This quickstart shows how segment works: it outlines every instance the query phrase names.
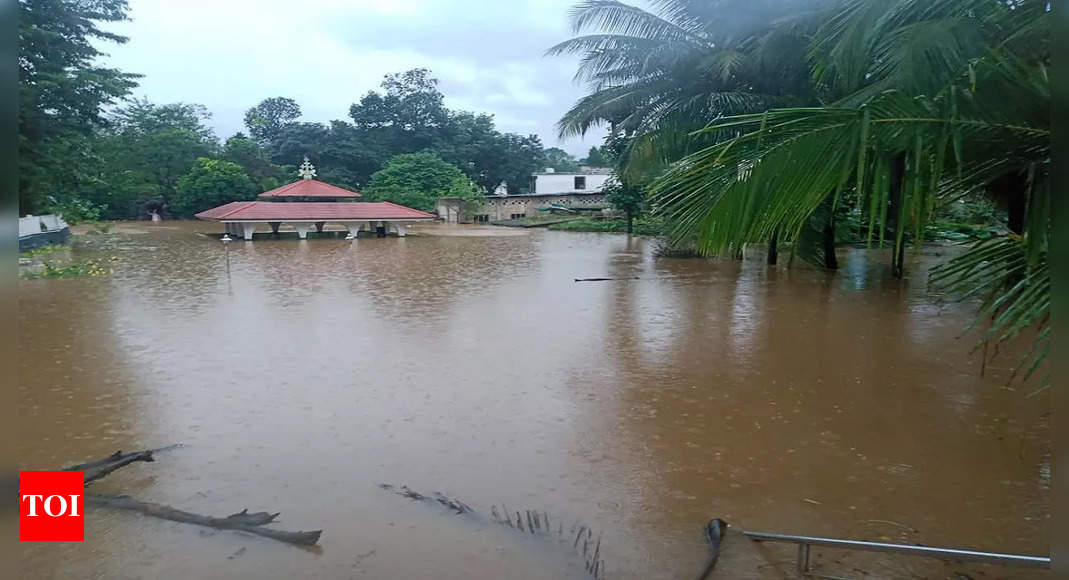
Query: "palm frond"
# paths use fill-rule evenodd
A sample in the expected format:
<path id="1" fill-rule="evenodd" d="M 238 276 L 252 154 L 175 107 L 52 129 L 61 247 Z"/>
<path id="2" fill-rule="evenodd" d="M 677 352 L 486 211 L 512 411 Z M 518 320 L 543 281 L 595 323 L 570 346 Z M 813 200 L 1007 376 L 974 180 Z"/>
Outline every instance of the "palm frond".
<path id="1" fill-rule="evenodd" d="M 1047 254 L 1044 252 L 1032 259 L 1027 245 L 1021 237 L 1012 235 L 981 241 L 967 251 L 933 270 L 929 281 L 933 288 L 953 294 L 962 300 L 976 296 L 982 297 L 981 313 L 973 327 L 987 320 L 988 325 L 979 338 L 977 347 L 988 344 L 1001 345 L 1018 338 L 1023 332 L 1032 332 L 1034 336 L 1032 348 L 1021 358 L 1012 378 L 1018 376 L 1023 368 L 1022 380 L 1027 380 L 1043 362 L 1050 350 L 1050 311 L 1051 283 Z"/>
<path id="2" fill-rule="evenodd" d="M 698 40 L 693 33 L 651 12 L 616 0 L 584 0 L 571 9 L 570 16 L 573 32 L 579 34 L 592 30 L 600 30 L 611 34 L 661 40 L 690 41 Z"/>

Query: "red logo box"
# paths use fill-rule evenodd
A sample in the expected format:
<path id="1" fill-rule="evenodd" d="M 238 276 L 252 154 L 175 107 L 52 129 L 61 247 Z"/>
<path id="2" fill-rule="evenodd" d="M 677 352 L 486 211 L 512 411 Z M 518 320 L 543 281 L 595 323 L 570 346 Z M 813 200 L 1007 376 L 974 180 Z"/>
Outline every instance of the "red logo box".
<path id="1" fill-rule="evenodd" d="M 84 473 L 80 471 L 20 471 L 20 541 L 84 541 Z"/>

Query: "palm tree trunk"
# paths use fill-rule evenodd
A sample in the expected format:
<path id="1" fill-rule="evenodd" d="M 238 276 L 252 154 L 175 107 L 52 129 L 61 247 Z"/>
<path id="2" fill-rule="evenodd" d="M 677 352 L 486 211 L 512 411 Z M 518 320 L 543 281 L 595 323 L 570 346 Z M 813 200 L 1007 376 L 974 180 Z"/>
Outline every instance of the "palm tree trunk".
<path id="1" fill-rule="evenodd" d="M 990 184 L 989 189 L 995 195 L 996 201 L 999 205 L 1004 207 L 1007 213 L 1007 226 L 1010 231 L 1019 235 L 1024 235 L 1025 223 L 1028 200 L 1028 177 L 1026 172 L 1018 172 L 1004 175 L 996 179 Z"/>
<path id="2" fill-rule="evenodd" d="M 630 211 L 627 214 L 627 233 L 632 235 L 633 231 L 633 215 Z"/>
<path id="3" fill-rule="evenodd" d="M 778 230 L 774 230 L 770 238 L 767 253 L 767 265 L 776 265 L 778 260 Z"/>
<path id="4" fill-rule="evenodd" d="M 906 163 L 906 153 L 900 153 L 891 160 L 889 191 L 890 204 L 887 221 L 892 234 L 891 239 L 896 241 L 899 228 L 903 226 L 899 222 L 899 215 L 903 200 L 903 192 Z M 892 256 L 892 273 L 895 278 L 902 278 L 904 274 L 903 262 L 904 258 L 905 234 L 901 246 L 893 247 Z"/>
<path id="5" fill-rule="evenodd" d="M 834 271 L 838 269 L 838 263 L 836 253 L 835 214 L 834 208 L 829 207 L 823 231 L 823 248 L 825 269 Z"/>

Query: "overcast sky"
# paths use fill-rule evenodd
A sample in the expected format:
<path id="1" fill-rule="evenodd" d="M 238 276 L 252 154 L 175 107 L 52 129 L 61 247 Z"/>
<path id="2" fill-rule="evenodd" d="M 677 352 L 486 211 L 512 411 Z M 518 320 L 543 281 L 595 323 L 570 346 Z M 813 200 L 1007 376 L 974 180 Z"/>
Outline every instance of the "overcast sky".
<path id="1" fill-rule="evenodd" d="M 557 140 L 554 123 L 585 91 L 573 82 L 576 59 L 542 56 L 546 48 L 571 36 L 566 16 L 573 0 L 129 0 L 131 21 L 107 26 L 130 39 L 125 45 L 103 45 L 110 66 L 145 75 L 134 95 L 160 103 L 183 101 L 203 104 L 209 109 L 216 134 L 223 139 L 242 129 L 243 112 L 266 97 L 283 96 L 295 99 L 303 110 L 303 121 L 320 122 L 348 118 L 348 106 L 379 85 L 384 74 L 420 67 L 431 69 L 450 108 L 494 114 L 499 131 L 539 134 L 546 147 L 557 146 L 582 157 L 591 145 L 600 144 L 604 131 L 599 130 L 581 139 Z"/>

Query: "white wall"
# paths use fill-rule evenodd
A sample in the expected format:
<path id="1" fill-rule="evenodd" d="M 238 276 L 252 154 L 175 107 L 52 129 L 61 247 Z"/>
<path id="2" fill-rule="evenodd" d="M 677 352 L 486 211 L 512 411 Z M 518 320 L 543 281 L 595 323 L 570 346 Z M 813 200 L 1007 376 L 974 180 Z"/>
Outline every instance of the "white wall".
<path id="1" fill-rule="evenodd" d="M 601 190 L 612 176 L 607 174 L 585 174 L 555 173 L 553 174 L 540 174 L 535 176 L 535 189 L 534 193 L 539 194 L 597 192 Z M 586 188 L 581 190 L 575 190 L 574 183 L 576 176 L 586 177 Z"/>
<path id="2" fill-rule="evenodd" d="M 19 236 L 22 237 L 47 231 L 58 231 L 69 226 L 60 216 L 49 214 L 48 215 L 19 217 Z"/>

